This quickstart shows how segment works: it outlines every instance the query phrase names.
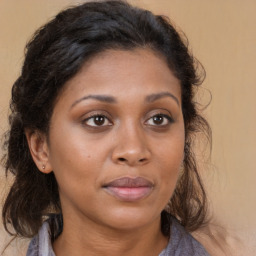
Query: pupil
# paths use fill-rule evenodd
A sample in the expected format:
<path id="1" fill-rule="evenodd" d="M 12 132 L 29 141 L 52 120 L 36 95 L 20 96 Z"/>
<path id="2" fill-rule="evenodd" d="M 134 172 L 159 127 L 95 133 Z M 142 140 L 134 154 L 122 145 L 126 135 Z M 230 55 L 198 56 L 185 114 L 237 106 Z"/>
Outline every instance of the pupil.
<path id="1" fill-rule="evenodd" d="M 162 124 L 163 120 L 163 117 L 161 116 L 155 116 L 153 119 L 154 123 L 157 124 Z"/>
<path id="2" fill-rule="evenodd" d="M 103 125 L 105 120 L 106 119 L 102 116 L 96 116 L 94 121 L 96 125 Z"/>

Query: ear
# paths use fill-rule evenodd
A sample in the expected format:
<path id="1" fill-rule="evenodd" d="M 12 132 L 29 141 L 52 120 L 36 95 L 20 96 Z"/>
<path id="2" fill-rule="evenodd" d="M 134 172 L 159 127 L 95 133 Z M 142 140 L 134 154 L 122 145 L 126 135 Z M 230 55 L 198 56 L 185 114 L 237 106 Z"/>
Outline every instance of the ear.
<path id="1" fill-rule="evenodd" d="M 25 132 L 30 151 L 32 157 L 39 170 L 44 173 L 49 173 L 52 171 L 52 167 L 49 160 L 49 149 L 46 135 L 38 131 L 34 131 L 26 130 Z"/>

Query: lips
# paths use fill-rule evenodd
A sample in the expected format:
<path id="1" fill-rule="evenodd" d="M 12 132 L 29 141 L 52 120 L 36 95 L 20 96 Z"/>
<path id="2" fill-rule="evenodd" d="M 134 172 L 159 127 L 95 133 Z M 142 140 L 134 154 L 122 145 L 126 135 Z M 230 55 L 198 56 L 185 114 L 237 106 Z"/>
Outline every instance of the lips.
<path id="1" fill-rule="evenodd" d="M 128 177 L 121 177 L 123 178 L 116 179 L 104 185 L 103 187 L 107 193 L 122 201 L 136 201 L 140 200 L 144 198 L 150 194 L 153 188 L 153 183 L 146 179 L 141 177 L 132 178 Z"/>

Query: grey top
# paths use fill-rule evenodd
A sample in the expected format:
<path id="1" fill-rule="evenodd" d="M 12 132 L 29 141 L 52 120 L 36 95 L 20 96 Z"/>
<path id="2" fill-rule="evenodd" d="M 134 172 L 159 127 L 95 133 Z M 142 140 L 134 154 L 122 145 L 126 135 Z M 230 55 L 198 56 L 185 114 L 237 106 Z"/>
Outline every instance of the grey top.
<path id="1" fill-rule="evenodd" d="M 196 240 L 174 219 L 173 219 L 172 223 L 170 240 L 167 246 L 158 256 L 209 256 L 209 255 L 200 243 Z M 50 230 L 48 222 L 44 222 L 38 233 L 31 241 L 27 252 L 27 256 L 56 256 L 52 248 L 50 236 Z"/>

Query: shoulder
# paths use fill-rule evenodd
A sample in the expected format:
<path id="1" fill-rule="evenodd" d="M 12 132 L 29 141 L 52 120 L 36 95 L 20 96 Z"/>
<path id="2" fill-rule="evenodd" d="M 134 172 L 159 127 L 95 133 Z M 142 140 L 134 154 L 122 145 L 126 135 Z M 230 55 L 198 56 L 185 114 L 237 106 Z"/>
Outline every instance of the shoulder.
<path id="1" fill-rule="evenodd" d="M 159 256 L 209 256 L 209 255 L 203 246 L 194 238 L 187 232 L 183 226 L 179 224 L 177 220 L 173 218 L 172 221 L 170 240 L 166 248 Z"/>
<path id="2" fill-rule="evenodd" d="M 209 256 L 209 255 L 201 244 L 195 239 L 185 230 L 183 226 L 178 223 L 178 221 L 173 218 L 172 221 L 170 240 L 165 250 L 161 252 L 160 256 Z M 52 248 L 49 222 L 47 221 L 43 223 L 43 224 L 38 233 L 31 241 L 26 256 L 55 256 Z"/>

